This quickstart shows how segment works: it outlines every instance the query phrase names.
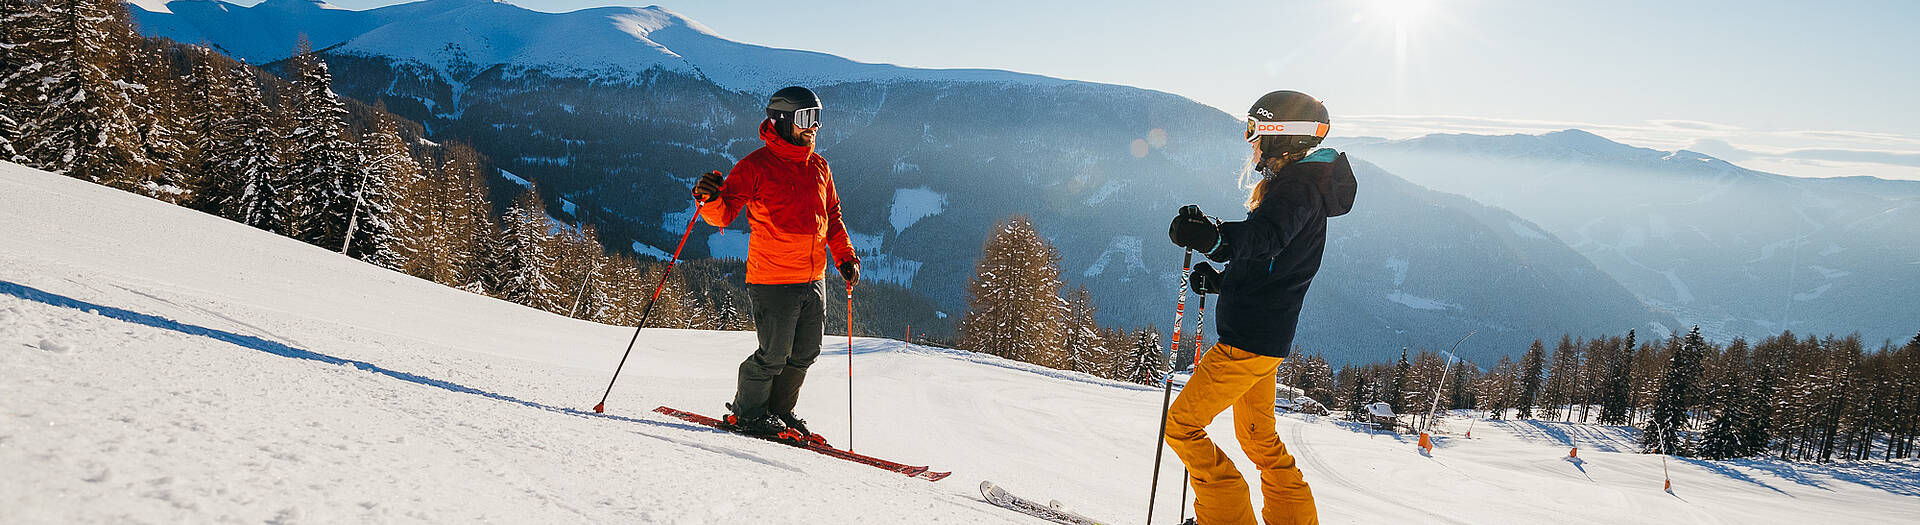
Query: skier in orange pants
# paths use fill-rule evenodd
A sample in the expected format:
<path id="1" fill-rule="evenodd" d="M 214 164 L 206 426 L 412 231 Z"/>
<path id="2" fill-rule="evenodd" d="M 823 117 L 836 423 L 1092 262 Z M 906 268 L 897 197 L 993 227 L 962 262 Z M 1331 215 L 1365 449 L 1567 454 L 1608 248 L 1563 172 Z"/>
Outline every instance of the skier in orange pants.
<path id="1" fill-rule="evenodd" d="M 1197 294 L 1218 293 L 1218 343 L 1199 360 L 1189 381 L 1169 408 L 1164 437 L 1188 468 L 1195 495 L 1194 512 L 1200 525 L 1236 525 L 1257 523 L 1246 483 L 1235 466 L 1209 438 L 1205 428 L 1220 412 L 1232 408 L 1235 433 L 1244 452 L 1259 467 L 1264 504 L 1259 521 L 1269 525 L 1318 524 L 1311 490 L 1275 430 L 1274 404 L 1277 368 L 1289 354 L 1307 289 L 1319 268 L 1327 237 L 1327 219 L 1351 210 L 1356 186 L 1346 156 L 1330 149 L 1315 149 L 1329 130 L 1328 112 L 1319 101 L 1299 92 L 1277 91 L 1261 97 L 1248 112 L 1246 137 L 1253 149 L 1253 166 L 1262 176 L 1251 188 L 1246 221 L 1222 223 L 1190 205 L 1182 208 L 1169 229 L 1173 243 L 1203 253 L 1210 259 L 1228 263 L 1223 274 L 1204 262 L 1195 267 L 1189 281 Z"/>

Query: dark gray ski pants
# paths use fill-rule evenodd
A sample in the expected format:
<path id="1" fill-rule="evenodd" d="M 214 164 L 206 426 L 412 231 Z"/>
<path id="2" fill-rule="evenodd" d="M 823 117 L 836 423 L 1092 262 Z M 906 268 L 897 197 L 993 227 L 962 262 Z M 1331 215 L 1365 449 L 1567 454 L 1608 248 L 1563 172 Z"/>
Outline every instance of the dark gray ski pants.
<path id="1" fill-rule="evenodd" d="M 769 285 L 746 284 L 751 315 L 756 325 L 759 348 L 739 366 L 737 393 L 733 403 L 734 413 L 748 419 L 762 417 L 770 413 L 790 413 L 797 402 L 798 391 L 806 373 L 821 351 L 825 318 L 825 281 L 817 280 L 806 283 Z"/>

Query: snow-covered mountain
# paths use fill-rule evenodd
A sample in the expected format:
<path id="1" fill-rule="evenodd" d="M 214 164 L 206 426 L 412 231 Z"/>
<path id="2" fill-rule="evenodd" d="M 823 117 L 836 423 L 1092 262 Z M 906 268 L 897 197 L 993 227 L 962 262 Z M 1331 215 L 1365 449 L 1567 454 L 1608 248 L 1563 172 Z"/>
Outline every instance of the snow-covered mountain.
<path id="1" fill-rule="evenodd" d="M 738 362 L 754 345 L 751 332 L 645 330 L 602 416 L 590 412 L 633 331 L 576 320 L 434 284 L 223 219 L 91 183 L 0 162 L 0 356 L 0 524 L 163 522 L 378 523 L 1036 523 L 982 502 L 975 487 L 982 479 L 1105 520 L 1137 520 L 1145 510 L 1161 391 L 962 352 L 862 337 L 854 343 L 855 383 L 849 389 L 845 348 L 830 349 L 812 374 L 797 409 L 819 431 L 864 453 L 952 470 L 953 476 L 935 483 L 691 425 L 647 411 L 661 404 L 713 414 L 731 395 Z M 1325 523 L 1897 523 L 1920 512 L 1914 461 L 1825 464 L 1673 459 L 1671 493 L 1662 491 L 1663 456 L 1640 455 L 1632 429 L 1531 421 L 1442 420 L 1431 459 L 1416 453 L 1411 437 L 1371 433 L 1332 419 L 1282 415 L 1278 429 L 1311 486 Z M 1181 471 L 1170 456 L 1161 472 L 1156 522 L 1174 522 Z M 1230 438 L 1221 444 L 1246 475 L 1258 476 Z M 1232 435 L 1232 418 L 1223 415 L 1209 429 L 1214 436 Z"/>
<path id="2" fill-rule="evenodd" d="M 1806 179 L 1752 171 L 1707 155 L 1685 150 L 1670 152 L 1627 146 L 1578 129 L 1535 136 L 1436 135 L 1399 141 L 1349 140 L 1340 145 L 1414 182 L 1515 212 L 1571 245 L 1648 304 L 1721 339 L 1733 336 L 1760 337 L 1785 330 L 1818 335 L 1860 332 L 1867 341 L 1908 338 L 1920 322 L 1912 307 L 1920 292 L 1920 182 L 1869 178 Z"/>
<path id="3" fill-rule="evenodd" d="M 1175 208 L 1193 202 L 1228 221 L 1241 217 L 1244 192 L 1232 184 L 1247 150 L 1235 118 L 1180 96 L 1129 87 L 1068 81 L 1002 71 L 914 69 L 729 41 L 694 21 L 660 8 L 600 8 L 552 15 L 492 1 L 434 0 L 351 13 L 292 0 L 273 0 L 251 8 L 166 4 L 170 13 L 138 12 L 149 35 L 185 27 L 179 39 L 202 38 L 235 54 L 269 61 L 292 51 L 289 43 L 247 33 L 224 37 L 223 30 L 244 21 L 291 32 L 307 31 L 335 73 L 335 90 L 423 122 L 437 140 L 467 140 L 513 175 L 540 185 L 556 215 L 596 224 L 609 245 L 647 255 L 670 251 L 688 216 L 687 188 L 698 174 L 727 167 L 760 145 L 755 133 L 767 92 L 787 84 L 810 85 L 827 101 L 820 151 L 833 164 L 849 227 L 871 277 L 911 286 L 954 314 L 964 310 L 964 287 L 992 222 L 1025 213 L 1059 249 L 1069 282 L 1090 286 L 1103 322 L 1125 326 L 1166 325 L 1181 253 L 1159 235 Z M 1380 170 L 1365 182 L 1355 216 L 1335 220 L 1332 253 L 1365 254 L 1316 281 L 1298 342 L 1337 361 L 1390 359 L 1401 346 L 1442 347 L 1472 328 L 1482 328 L 1469 355 L 1517 354 L 1533 340 L 1572 331 L 1590 336 L 1674 321 L 1639 306 L 1615 284 L 1586 276 L 1553 237 L 1489 245 L 1485 251 L 1431 250 L 1422 247 L 1476 245 L 1485 239 L 1515 239 L 1511 221 L 1464 199 L 1434 198 Z M 692 256 L 744 256 L 746 235 L 701 226 L 687 252 Z M 1479 281 L 1429 277 L 1480 268 L 1503 268 L 1510 273 Z M 1545 259 L 1573 265 L 1536 271 Z"/>

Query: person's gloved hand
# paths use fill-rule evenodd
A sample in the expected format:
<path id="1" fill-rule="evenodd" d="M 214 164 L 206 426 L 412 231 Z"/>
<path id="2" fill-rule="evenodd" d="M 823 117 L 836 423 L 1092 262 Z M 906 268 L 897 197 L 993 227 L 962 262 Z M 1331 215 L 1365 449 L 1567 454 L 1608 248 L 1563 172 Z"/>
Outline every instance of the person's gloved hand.
<path id="1" fill-rule="evenodd" d="M 1219 225 L 1217 221 L 1201 212 L 1197 205 L 1188 205 L 1181 208 L 1179 214 L 1172 220 L 1169 233 L 1171 241 L 1176 245 L 1205 253 L 1209 253 L 1216 249 L 1220 242 Z"/>
<path id="2" fill-rule="evenodd" d="M 710 201 L 719 194 L 724 178 L 720 171 L 715 170 L 702 175 L 695 185 L 692 191 L 697 200 L 702 203 Z"/>
<path id="3" fill-rule="evenodd" d="M 1193 268 L 1189 276 L 1189 282 L 1192 289 L 1195 293 L 1203 295 L 1210 294 L 1217 294 L 1220 290 L 1221 274 L 1216 271 L 1213 266 L 1205 262 L 1201 262 Z"/>
<path id="4" fill-rule="evenodd" d="M 846 282 L 851 285 L 858 282 L 860 270 L 858 260 L 850 260 L 839 264 L 838 269 Z"/>

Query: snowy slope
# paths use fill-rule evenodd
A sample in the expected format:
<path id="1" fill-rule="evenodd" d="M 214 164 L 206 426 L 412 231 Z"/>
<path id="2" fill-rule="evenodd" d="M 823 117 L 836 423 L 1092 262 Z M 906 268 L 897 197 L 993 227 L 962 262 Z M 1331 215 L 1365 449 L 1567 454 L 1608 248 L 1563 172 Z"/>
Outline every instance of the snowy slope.
<path id="1" fill-rule="evenodd" d="M 861 452 L 955 471 L 947 481 L 931 483 L 656 417 L 646 411 L 660 403 L 710 413 L 730 394 L 734 366 L 753 344 L 749 333 L 648 330 L 602 417 L 589 414 L 630 330 L 577 321 L 426 283 L 239 225 L 84 182 L 0 162 L 0 166 L 0 408 L 0 523 L 272 521 L 276 522 L 1033 523 L 980 502 L 973 486 L 982 479 L 1104 519 L 1127 523 L 1142 519 L 1159 391 L 878 338 L 856 341 L 856 448 Z M 1421 457 L 1405 439 L 1356 432 L 1336 423 L 1287 418 L 1280 430 L 1313 485 L 1326 523 L 1886 523 L 1920 511 L 1920 469 L 1913 464 L 1791 465 L 1768 462 L 1672 462 L 1675 493 L 1661 492 L 1660 457 L 1620 453 L 1632 435 L 1613 429 L 1530 423 L 1477 423 L 1472 440 L 1444 436 L 1434 458 Z M 808 385 L 800 412 L 842 444 L 847 441 L 847 352 L 829 348 Z M 1170 461 L 1161 488 L 1176 494 L 1179 468 Z M 1582 445 L 1580 465 L 1562 460 L 1568 443 Z M 1173 498 L 1164 497 L 1159 522 L 1172 522 Z M 1224 417 L 1212 430 L 1232 434 Z"/>

